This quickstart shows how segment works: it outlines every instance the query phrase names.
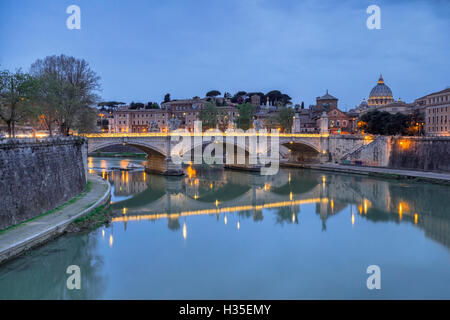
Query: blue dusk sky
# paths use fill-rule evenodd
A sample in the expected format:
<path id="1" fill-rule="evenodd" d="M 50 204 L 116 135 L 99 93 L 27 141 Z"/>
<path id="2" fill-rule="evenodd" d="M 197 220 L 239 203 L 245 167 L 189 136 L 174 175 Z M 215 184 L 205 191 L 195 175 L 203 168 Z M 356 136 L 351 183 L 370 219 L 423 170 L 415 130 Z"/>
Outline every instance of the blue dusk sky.
<path id="1" fill-rule="evenodd" d="M 63 53 L 87 60 L 94 71 L 101 77 L 102 99 L 129 102 L 163 101 L 163 95 L 170 92 L 172 99 L 190 98 L 197 95 L 202 96 L 211 89 L 234 94 L 238 90 L 266 92 L 277 89 L 290 95 L 295 103 L 314 104 L 316 96 L 323 95 L 326 91 L 339 98 L 339 107 L 346 111 L 366 98 L 382 72 L 386 84 L 392 89 L 395 98 L 410 101 L 427 94 L 450 86 L 450 1 L 380 0 L 329 1 L 272 0 L 63 0 L 0 0 L 0 69 L 14 70 L 21 67 L 26 72 L 33 61 L 46 56 Z M 66 8 L 73 3 L 81 8 L 81 30 L 69 30 L 66 26 Z M 381 9 L 381 30 L 369 30 L 366 26 L 367 6 L 377 4 Z"/>

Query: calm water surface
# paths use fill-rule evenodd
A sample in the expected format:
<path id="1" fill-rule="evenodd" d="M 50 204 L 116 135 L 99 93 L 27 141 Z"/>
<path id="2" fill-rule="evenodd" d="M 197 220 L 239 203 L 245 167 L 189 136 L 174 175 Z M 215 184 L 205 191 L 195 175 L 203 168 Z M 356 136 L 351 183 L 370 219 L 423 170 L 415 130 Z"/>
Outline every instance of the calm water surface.
<path id="1" fill-rule="evenodd" d="M 371 179 L 366 177 L 301 170 L 282 170 L 275 176 L 266 177 L 251 173 L 203 168 L 189 169 L 186 177 L 172 178 L 147 174 L 140 170 L 126 171 L 118 169 L 142 164 L 143 160 L 90 158 L 89 163 L 93 171 L 110 181 L 113 191 L 111 209 L 115 218 L 111 224 L 88 233 L 64 236 L 0 267 L 0 298 L 81 299 L 274 299 L 428 298 L 450 299 L 450 187 L 429 184 Z M 81 290 L 69 291 L 66 287 L 66 268 L 70 265 L 81 266 Z M 367 290 L 368 265 L 378 265 L 381 269 L 381 290 Z"/>

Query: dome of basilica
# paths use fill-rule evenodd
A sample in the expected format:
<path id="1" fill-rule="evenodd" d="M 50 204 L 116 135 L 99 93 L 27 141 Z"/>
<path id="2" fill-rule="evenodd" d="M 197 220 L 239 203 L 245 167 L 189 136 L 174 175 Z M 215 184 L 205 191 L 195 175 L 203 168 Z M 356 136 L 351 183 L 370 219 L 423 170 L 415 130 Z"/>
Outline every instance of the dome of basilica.
<path id="1" fill-rule="evenodd" d="M 388 104 L 393 102 L 394 101 L 392 92 L 390 88 L 385 84 L 383 79 L 381 75 L 376 86 L 371 90 L 368 101 L 368 105 L 371 106 L 375 106 Z"/>

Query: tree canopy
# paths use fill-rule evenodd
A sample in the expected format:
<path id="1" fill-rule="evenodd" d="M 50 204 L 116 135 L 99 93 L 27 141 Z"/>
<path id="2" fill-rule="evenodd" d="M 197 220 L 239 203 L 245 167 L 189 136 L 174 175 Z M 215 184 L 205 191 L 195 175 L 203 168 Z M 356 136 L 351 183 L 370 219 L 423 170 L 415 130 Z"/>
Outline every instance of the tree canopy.
<path id="1" fill-rule="evenodd" d="M 8 127 L 8 133 L 10 137 L 15 137 L 15 127 L 16 123 L 25 119 L 31 112 L 30 108 L 33 100 L 37 92 L 38 86 L 37 81 L 28 74 L 24 73 L 20 69 L 13 73 L 6 70 L 1 72 L 0 73 L 0 119 L 6 123 Z"/>
<path id="2" fill-rule="evenodd" d="M 374 110 L 361 115 L 360 120 L 359 127 L 366 132 L 372 134 L 384 135 L 388 135 L 407 134 L 409 128 L 411 124 L 411 116 L 400 113 L 392 114 L 385 111 L 381 112 L 378 110 Z"/>
<path id="3" fill-rule="evenodd" d="M 165 94 L 164 98 L 164 102 L 170 102 L 171 100 L 170 93 L 166 93 L 168 94 Z"/>
<path id="4" fill-rule="evenodd" d="M 284 107 L 285 108 L 281 108 L 278 114 L 278 119 L 280 126 L 281 130 L 284 132 L 291 132 L 293 124 L 293 118 L 295 114 L 295 112 L 292 108 Z"/>
<path id="5" fill-rule="evenodd" d="M 202 121 L 202 127 L 204 130 L 216 128 L 216 127 L 218 123 L 218 109 L 215 103 L 213 102 L 206 102 L 205 107 L 200 111 L 199 116 L 199 120 Z"/>
<path id="6" fill-rule="evenodd" d="M 221 92 L 217 90 L 212 90 L 208 92 L 207 92 L 206 96 L 209 97 L 216 97 L 222 94 L 221 93 Z"/>
<path id="7" fill-rule="evenodd" d="M 241 129 L 246 130 L 250 129 L 252 127 L 255 110 L 254 106 L 250 103 L 245 103 L 237 106 L 238 108 L 238 116 L 236 120 L 236 126 Z"/>
<path id="8" fill-rule="evenodd" d="M 97 102 L 99 97 L 95 93 L 100 90 L 99 76 L 92 70 L 87 62 L 83 59 L 78 59 L 71 56 L 61 55 L 59 56 L 48 56 L 43 59 L 39 59 L 34 62 L 30 68 L 30 72 L 32 76 L 39 80 L 41 86 L 46 89 L 47 96 L 50 100 L 56 115 L 56 122 L 59 126 L 62 134 L 69 135 L 70 129 L 76 129 L 79 117 L 84 116 L 85 108 Z M 43 114 L 44 118 L 47 115 Z"/>

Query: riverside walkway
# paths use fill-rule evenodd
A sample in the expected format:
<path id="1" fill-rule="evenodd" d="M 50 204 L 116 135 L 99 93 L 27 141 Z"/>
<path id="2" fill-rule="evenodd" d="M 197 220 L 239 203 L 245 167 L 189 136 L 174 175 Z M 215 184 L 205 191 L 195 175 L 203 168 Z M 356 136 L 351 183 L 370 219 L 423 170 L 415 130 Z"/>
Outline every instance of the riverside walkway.
<path id="1" fill-rule="evenodd" d="M 306 168 L 311 169 L 321 170 L 345 173 L 349 173 L 381 177 L 392 178 L 413 178 L 433 182 L 438 182 L 448 184 L 450 184 L 450 173 L 442 173 L 426 171 L 421 171 L 402 169 L 394 169 L 378 167 L 369 167 L 349 165 L 334 164 L 330 163 L 318 164 L 306 164 L 284 163 L 283 166 L 288 167 Z"/>
<path id="2" fill-rule="evenodd" d="M 74 220 L 87 214 L 110 201 L 110 184 L 94 174 L 89 174 L 88 179 L 90 186 L 89 191 L 73 201 L 63 204 L 63 208 L 57 209 L 51 213 L 36 218 L 5 231 L 0 232 L 0 264 L 5 261 L 17 256 L 29 249 L 33 247 L 41 244 L 58 235 L 62 234 L 65 230 Z"/>

